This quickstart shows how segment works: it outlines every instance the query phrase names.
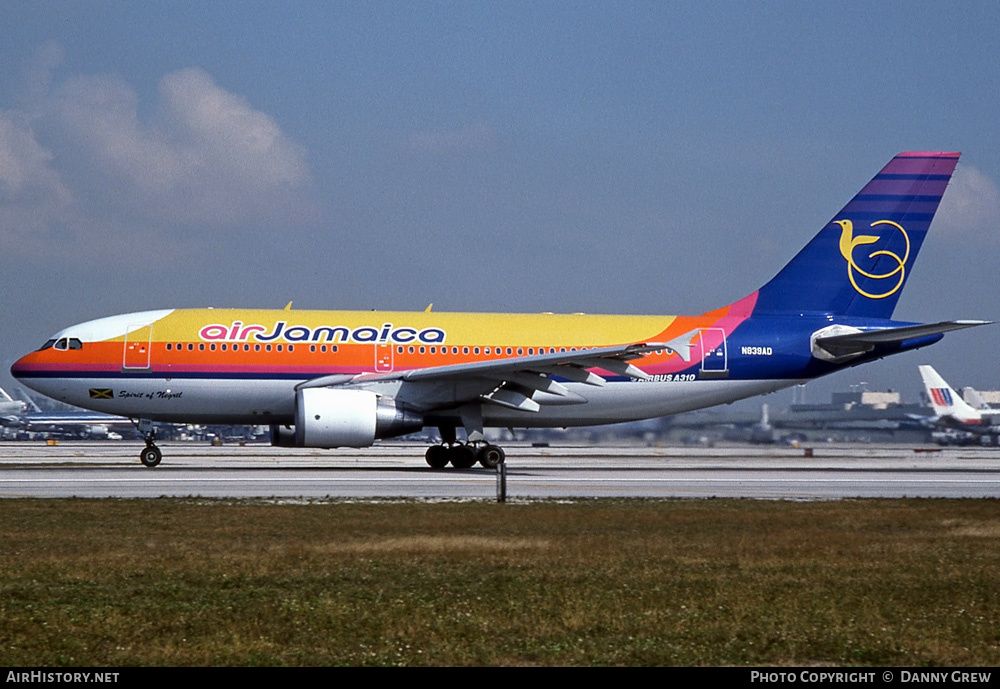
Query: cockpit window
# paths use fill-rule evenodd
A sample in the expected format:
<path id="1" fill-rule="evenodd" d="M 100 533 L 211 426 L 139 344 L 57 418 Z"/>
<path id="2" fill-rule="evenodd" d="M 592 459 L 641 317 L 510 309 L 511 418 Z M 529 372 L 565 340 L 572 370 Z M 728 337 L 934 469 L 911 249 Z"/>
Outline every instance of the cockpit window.
<path id="1" fill-rule="evenodd" d="M 82 349 L 82 342 L 77 338 L 65 338 L 54 339 L 46 342 L 41 349 L 43 350 L 51 347 L 59 351 L 72 350 L 77 350 Z"/>
<path id="2" fill-rule="evenodd" d="M 56 340 L 54 339 L 49 339 L 39 348 L 39 352 L 50 348 L 55 344 Z"/>

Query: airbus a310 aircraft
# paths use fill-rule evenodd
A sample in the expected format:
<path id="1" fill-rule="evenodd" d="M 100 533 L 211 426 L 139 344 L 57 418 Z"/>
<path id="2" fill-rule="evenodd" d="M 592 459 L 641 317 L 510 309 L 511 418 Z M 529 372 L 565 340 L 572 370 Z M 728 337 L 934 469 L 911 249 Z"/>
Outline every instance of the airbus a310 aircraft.
<path id="1" fill-rule="evenodd" d="M 433 467 L 495 466 L 504 460 L 504 450 L 483 440 L 486 427 L 564 427 L 630 421 L 684 412 L 770 392 L 869 361 L 932 344 L 945 332 L 984 323 L 976 320 L 921 324 L 891 320 L 893 311 L 958 159 L 958 152 L 906 152 L 895 157 L 767 285 L 730 305 L 696 316 L 633 316 L 406 312 L 207 309 L 165 309 L 102 318 L 66 328 L 12 366 L 12 376 L 44 394 L 80 407 L 135 418 L 148 443 L 139 458 L 148 467 L 160 463 L 153 422 L 271 425 L 274 445 L 318 448 L 371 446 L 376 440 L 437 427 L 444 442 L 426 450 L 426 461 Z"/>

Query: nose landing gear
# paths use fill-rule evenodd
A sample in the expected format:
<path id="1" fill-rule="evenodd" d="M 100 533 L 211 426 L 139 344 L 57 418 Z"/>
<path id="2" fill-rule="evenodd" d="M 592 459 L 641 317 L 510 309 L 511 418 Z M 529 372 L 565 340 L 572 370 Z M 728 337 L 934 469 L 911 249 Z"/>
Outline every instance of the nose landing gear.
<path id="1" fill-rule="evenodd" d="M 144 466 L 152 468 L 158 465 L 162 458 L 162 452 L 157 446 L 149 441 L 147 441 L 147 444 L 140 454 L 140 460 Z"/>
<path id="2" fill-rule="evenodd" d="M 146 444 L 139 457 L 142 464 L 149 468 L 155 467 L 162 461 L 162 453 L 155 443 L 155 428 L 151 420 L 145 419 L 140 419 L 136 425 L 137 430 L 143 435 Z"/>

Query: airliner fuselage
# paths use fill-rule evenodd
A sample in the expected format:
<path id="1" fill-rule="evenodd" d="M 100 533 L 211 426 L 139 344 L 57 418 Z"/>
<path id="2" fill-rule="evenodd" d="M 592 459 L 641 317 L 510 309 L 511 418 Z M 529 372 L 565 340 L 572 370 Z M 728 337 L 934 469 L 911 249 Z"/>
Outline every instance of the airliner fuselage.
<path id="1" fill-rule="evenodd" d="M 431 427 L 439 428 L 447 448 L 427 451 L 429 464 L 465 466 L 476 456 L 485 466 L 503 460 L 502 450 L 483 443 L 483 428 L 577 426 L 644 419 L 725 403 L 791 386 L 851 366 L 936 342 L 943 333 L 977 323 L 956 321 L 923 325 L 892 320 L 892 312 L 959 156 L 953 153 L 905 153 L 895 157 L 769 284 L 728 306 L 696 316 L 641 316 L 412 312 L 209 309 L 167 309 L 102 318 L 66 328 L 12 366 L 13 376 L 54 399 L 95 410 L 153 422 L 269 424 L 275 444 L 320 447 L 371 445 L 375 440 Z M 160 459 L 149 431 L 143 461 L 154 466 Z M 456 428 L 465 428 L 468 444 L 458 443 Z"/>

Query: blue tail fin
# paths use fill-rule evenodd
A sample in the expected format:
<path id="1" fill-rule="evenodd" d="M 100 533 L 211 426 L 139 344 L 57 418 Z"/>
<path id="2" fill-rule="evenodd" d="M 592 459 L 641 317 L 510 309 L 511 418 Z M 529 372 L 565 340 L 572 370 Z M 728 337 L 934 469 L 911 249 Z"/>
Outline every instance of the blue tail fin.
<path id="1" fill-rule="evenodd" d="M 754 313 L 769 312 L 822 313 L 886 319 L 890 318 L 960 155 L 952 152 L 906 152 L 896 156 L 768 283 L 758 291 Z"/>

